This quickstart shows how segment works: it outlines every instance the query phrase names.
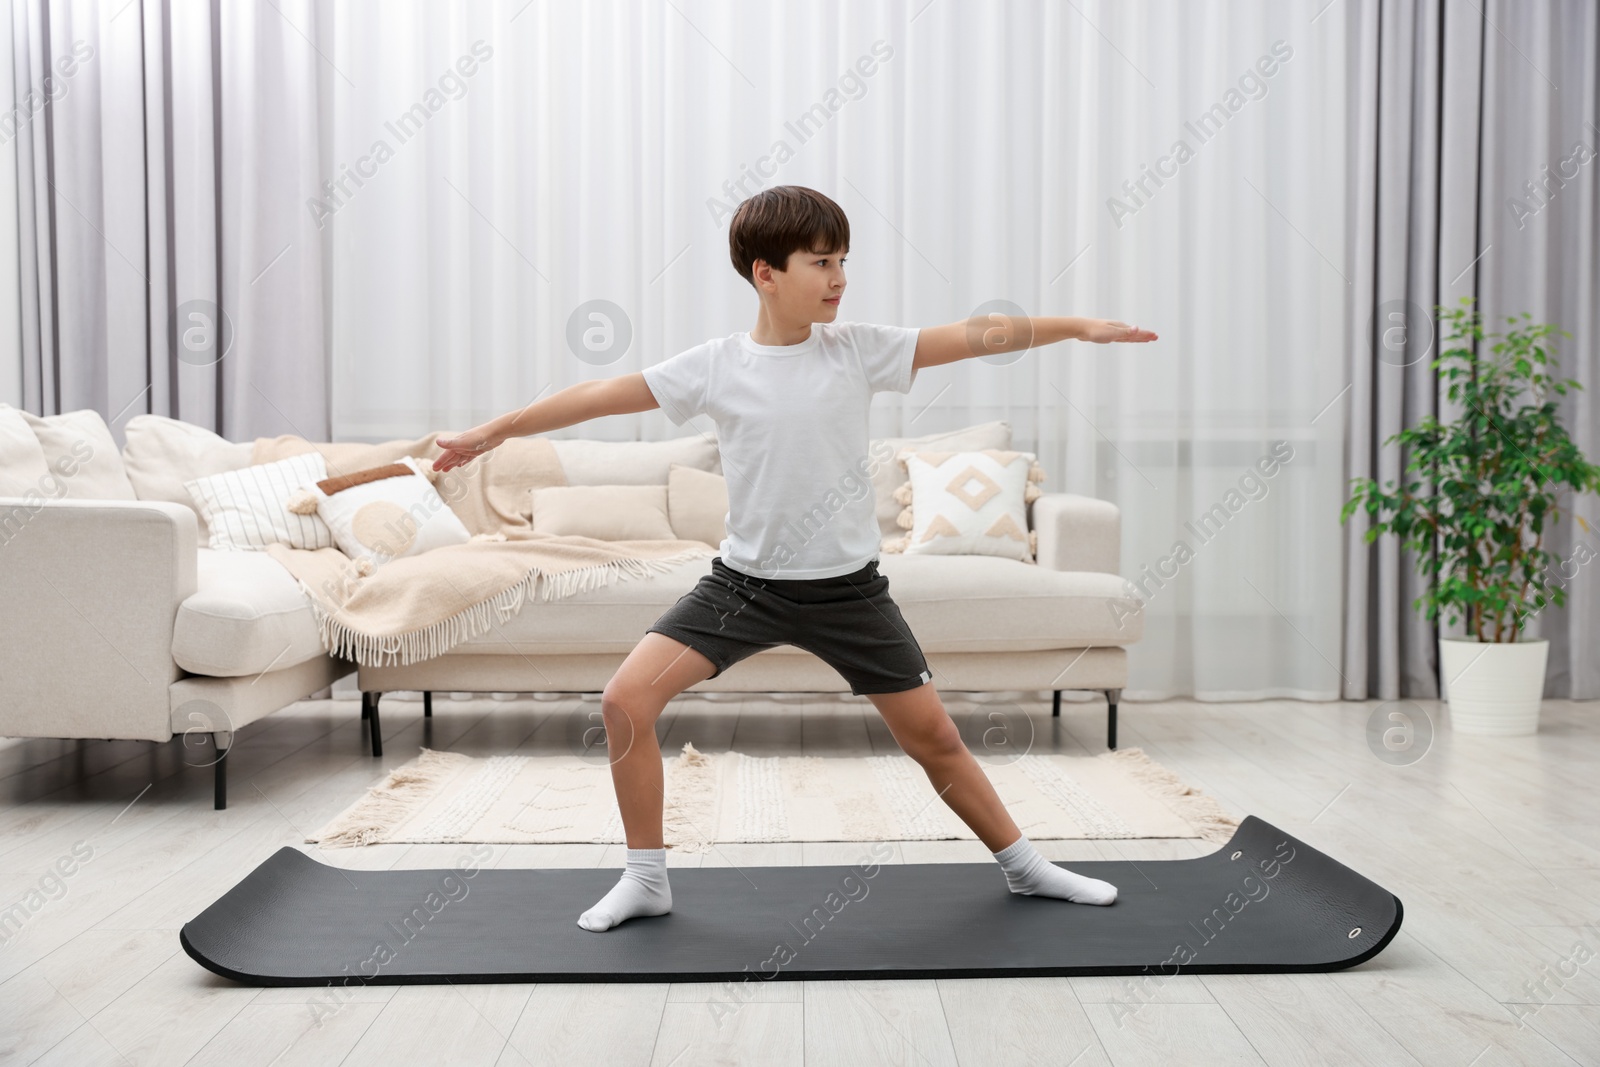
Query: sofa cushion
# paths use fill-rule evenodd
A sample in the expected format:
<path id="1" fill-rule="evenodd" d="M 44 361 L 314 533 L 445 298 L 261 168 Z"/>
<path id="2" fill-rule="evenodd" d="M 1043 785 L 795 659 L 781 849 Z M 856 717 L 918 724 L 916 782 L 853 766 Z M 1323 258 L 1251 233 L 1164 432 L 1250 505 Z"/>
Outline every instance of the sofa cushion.
<path id="1" fill-rule="evenodd" d="M 1046 650 L 1135 643 L 1142 635 L 1142 616 L 1126 598 L 1120 577 L 1106 573 L 1053 571 L 1034 564 L 991 556 L 920 556 L 883 555 L 879 570 L 890 579 L 890 591 L 925 652 Z M 517 615 L 456 646 L 453 651 L 477 654 L 623 653 L 630 651 L 657 618 L 711 569 L 711 558 L 702 556 L 650 577 L 626 579 L 557 601 L 531 600 Z M 800 652 L 784 645 L 781 651 Z"/>
<path id="2" fill-rule="evenodd" d="M 53 416 L 41 417 L 26 411 L 17 412 L 34 433 L 49 468 L 59 474 L 65 490 L 61 496 L 67 499 L 105 500 L 110 499 L 132 500 L 137 498 L 126 474 L 121 456 L 109 428 L 100 414 L 92 409 L 82 409 Z"/>
<path id="3" fill-rule="evenodd" d="M 179 420 L 151 414 L 141 414 L 130 419 L 125 428 L 126 441 L 122 456 L 128 478 L 139 500 L 160 500 L 182 504 L 195 512 L 199 525 L 200 544 L 209 544 L 210 533 L 205 517 L 185 487 L 186 482 L 251 466 L 253 442 L 231 442 L 207 429 Z"/>
<path id="4" fill-rule="evenodd" d="M 673 540 L 675 536 L 668 518 L 668 487 L 664 485 L 590 485 L 535 488 L 531 490 L 532 525 L 535 533 L 559 536 L 582 536 L 604 541 Z"/>
<path id="5" fill-rule="evenodd" d="M 549 439 L 563 467 L 568 485 L 667 485 L 670 464 L 677 463 L 721 474 L 720 454 L 715 438 L 700 432 L 665 441 L 631 442 L 614 442 L 585 439 Z"/>
<path id="6" fill-rule="evenodd" d="M 53 479 L 38 439 L 19 411 L 5 404 L 0 404 L 0 497 L 23 497 L 32 492 L 47 497 L 55 495 L 58 478 Z"/>
<path id="7" fill-rule="evenodd" d="M 668 486 L 668 513 L 674 536 L 680 539 L 703 541 L 718 549 L 726 536 L 725 520 L 729 510 L 729 499 L 725 476 L 674 463 L 670 468 Z"/>
<path id="8" fill-rule="evenodd" d="M 310 603 L 289 571 L 267 553 L 197 549 L 197 590 L 180 605 L 175 620 L 172 650 L 175 663 L 190 673 L 220 677 L 251 676 L 303 662 L 325 652 Z"/>
<path id="9" fill-rule="evenodd" d="M 981 451 L 986 449 L 1007 450 L 1011 449 L 1012 429 L 1008 422 L 1000 420 L 951 431 L 927 434 L 919 437 L 898 437 L 874 439 L 868 447 L 872 455 L 882 458 L 872 473 L 880 532 L 883 537 L 898 537 L 904 533 L 896 524 L 903 505 L 895 500 L 894 493 L 907 479 L 906 468 L 894 457 L 903 448 L 933 451 Z"/>

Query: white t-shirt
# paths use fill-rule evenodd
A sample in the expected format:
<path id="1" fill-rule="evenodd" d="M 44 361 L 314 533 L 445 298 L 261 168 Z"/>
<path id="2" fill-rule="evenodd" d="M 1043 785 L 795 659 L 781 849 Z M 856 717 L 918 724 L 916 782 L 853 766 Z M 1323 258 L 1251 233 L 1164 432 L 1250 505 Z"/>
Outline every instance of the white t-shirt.
<path id="1" fill-rule="evenodd" d="M 788 346 L 758 345 L 745 332 L 709 341 L 642 370 L 645 380 L 666 416 L 677 426 L 702 413 L 714 421 L 730 503 L 720 554 L 726 566 L 756 577 L 790 579 L 824 578 L 852 573 L 878 557 L 881 538 L 872 481 L 873 472 L 894 458 L 869 453 L 869 409 L 874 392 L 908 392 L 914 379 L 913 361 L 918 329 L 846 322 L 813 325 L 807 341 Z"/>

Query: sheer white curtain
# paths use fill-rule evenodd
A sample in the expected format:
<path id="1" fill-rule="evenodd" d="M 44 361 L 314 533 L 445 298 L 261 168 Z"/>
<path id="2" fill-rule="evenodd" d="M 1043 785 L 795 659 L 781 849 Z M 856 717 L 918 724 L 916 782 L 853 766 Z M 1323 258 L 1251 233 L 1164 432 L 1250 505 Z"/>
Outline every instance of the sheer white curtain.
<path id="1" fill-rule="evenodd" d="M 998 365 L 975 360 L 923 373 L 911 395 L 879 397 L 874 433 L 922 433 L 1005 417 L 1020 448 L 1037 451 L 1053 490 L 1110 498 L 1122 507 L 1124 571 L 1146 601 L 1146 637 L 1133 648 L 1131 696 L 1336 698 L 1339 693 L 1341 449 L 1349 300 L 1347 153 L 1353 14 L 1317 3 L 960 3 L 944 0 L 839 5 L 704 3 L 335 3 L 324 55 L 325 190 L 306 204 L 325 236 L 331 292 L 332 427 L 337 439 L 379 439 L 467 426 L 579 380 L 632 372 L 705 339 L 751 327 L 755 297 L 728 265 L 725 219 L 733 204 L 765 184 L 810 184 L 839 200 L 853 224 L 845 318 L 913 325 L 949 322 L 1001 300 L 1031 313 L 1112 316 L 1158 329 L 1161 342 L 1135 349 L 1063 344 Z M 558 431 L 565 436 L 656 439 L 680 432 L 656 411 Z"/>

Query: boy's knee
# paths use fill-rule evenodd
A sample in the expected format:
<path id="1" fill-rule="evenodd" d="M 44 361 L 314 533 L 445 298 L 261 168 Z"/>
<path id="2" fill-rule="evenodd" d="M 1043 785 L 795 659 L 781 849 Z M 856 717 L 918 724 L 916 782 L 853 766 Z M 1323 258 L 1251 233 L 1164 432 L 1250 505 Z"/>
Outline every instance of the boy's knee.
<path id="1" fill-rule="evenodd" d="M 646 687 L 613 678 L 602 692 L 601 707 L 602 717 L 610 727 L 624 722 L 636 722 L 653 723 L 665 704 L 656 694 L 650 693 Z"/>
<path id="2" fill-rule="evenodd" d="M 932 724 L 918 733 L 915 742 L 918 751 L 912 754 L 921 759 L 945 759 L 964 751 L 966 746 L 955 723 L 946 715 L 941 722 Z"/>

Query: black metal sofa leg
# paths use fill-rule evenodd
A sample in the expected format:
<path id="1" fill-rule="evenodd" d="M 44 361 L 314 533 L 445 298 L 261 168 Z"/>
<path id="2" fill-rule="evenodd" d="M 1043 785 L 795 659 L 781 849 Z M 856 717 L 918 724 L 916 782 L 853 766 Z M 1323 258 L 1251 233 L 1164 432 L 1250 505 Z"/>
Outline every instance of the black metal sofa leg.
<path id="1" fill-rule="evenodd" d="M 433 714 L 432 699 L 432 691 L 423 691 L 423 706 L 425 718 L 432 718 Z"/>
<path id="2" fill-rule="evenodd" d="M 228 753 L 231 746 L 227 747 L 218 744 L 219 755 L 214 764 L 214 810 L 225 810 L 227 789 L 226 776 L 226 765 Z"/>
<path id="3" fill-rule="evenodd" d="M 383 753 L 379 709 L 379 701 L 382 694 L 377 692 L 362 692 L 363 719 L 368 721 L 371 739 L 371 753 L 374 758 L 382 757 Z"/>
<path id="4" fill-rule="evenodd" d="M 1107 725 L 1107 748 L 1113 750 L 1117 748 L 1117 707 L 1120 700 L 1121 689 L 1109 689 L 1104 691 L 1108 702 Z M 1052 718 L 1059 718 L 1061 709 L 1061 690 L 1053 690 L 1053 699 Z"/>

